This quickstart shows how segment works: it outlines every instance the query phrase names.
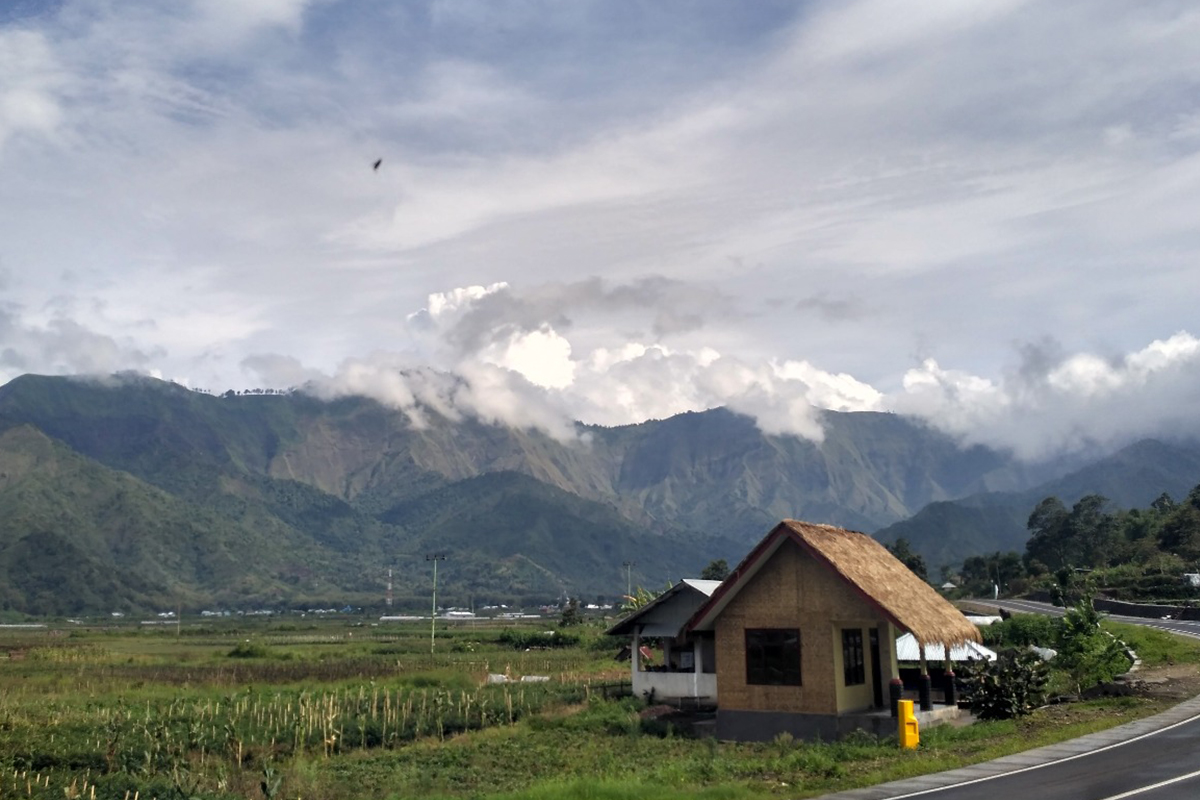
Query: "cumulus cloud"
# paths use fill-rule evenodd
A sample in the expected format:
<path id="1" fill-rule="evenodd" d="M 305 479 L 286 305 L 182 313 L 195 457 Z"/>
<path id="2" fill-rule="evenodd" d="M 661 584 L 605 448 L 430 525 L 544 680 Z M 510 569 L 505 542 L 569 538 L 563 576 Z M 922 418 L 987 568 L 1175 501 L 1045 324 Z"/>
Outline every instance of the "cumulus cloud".
<path id="1" fill-rule="evenodd" d="M 7 380 L 27 372 L 98 375 L 129 369 L 146 369 L 155 354 L 145 352 L 128 341 L 123 341 L 88 328 L 69 318 L 55 316 L 43 324 L 31 322 L 16 307 L 0 307 L 0 376 Z"/>
<path id="2" fill-rule="evenodd" d="M 755 358 L 706 346 L 678 346 L 650 338 L 661 299 L 673 294 L 675 311 L 687 314 L 690 302 L 704 303 L 712 298 L 704 291 L 668 291 L 669 285 L 656 280 L 644 285 L 594 282 L 519 290 L 506 283 L 458 288 L 432 294 L 425 309 L 407 319 L 418 324 L 432 360 L 384 354 L 346 361 L 332 374 L 320 374 L 284 357 L 248 359 L 247 367 L 289 383 L 303 382 L 320 396 L 367 395 L 404 411 L 416 425 L 426 424 L 429 410 L 454 420 L 467 416 L 493 423 L 538 429 L 564 441 L 575 437 L 575 422 L 618 426 L 722 405 L 752 418 L 764 433 L 822 441 L 821 411 L 893 411 L 922 419 L 968 444 L 979 443 L 1008 450 L 1025 459 L 1038 460 L 1073 451 L 1110 449 L 1140 436 L 1176 436 L 1200 433 L 1190 406 L 1200 387 L 1200 340 L 1183 331 L 1118 357 L 1068 351 L 1050 339 L 1018 348 L 1018 360 L 999 377 L 981 376 L 928 358 L 906 372 L 896 389 L 885 392 L 846 372 L 830 372 L 805 359 Z M 596 306 L 626 315 L 627 331 L 605 328 L 601 339 L 583 323 Z M 431 363 L 454 363 L 450 370 L 433 369 Z"/>
<path id="3" fill-rule="evenodd" d="M 571 346 L 569 341 L 546 324 L 537 330 L 527 333 L 512 333 L 506 342 L 495 342 L 480 353 L 481 360 L 520 374 L 536 385 L 547 388 L 562 389 L 573 384 L 575 367 L 571 357 Z"/>
<path id="4" fill-rule="evenodd" d="M 712 294 L 652 279 L 627 286 L 592 281 L 571 285 L 545 286 L 519 293 L 507 284 L 461 287 L 430 295 L 426 308 L 408 317 L 421 331 L 439 362 L 454 354 L 454 368 L 446 373 L 393 354 L 346 361 L 331 375 L 317 375 L 294 360 L 278 356 L 247 359 L 244 366 L 276 380 L 304 381 L 308 390 L 322 396 L 366 395 L 405 412 L 416 425 L 426 424 L 426 409 L 456 420 L 466 416 L 500 424 L 539 429 L 559 439 L 573 438 L 575 421 L 608 425 L 626 424 L 724 405 L 754 418 L 765 432 L 775 435 L 796 435 L 818 441 L 822 438 L 819 409 L 866 410 L 880 407 L 880 393 L 848 375 L 828 373 L 805 361 L 751 361 L 706 347 L 691 349 L 610 336 L 601 345 L 576 346 L 576 340 L 593 342 L 596 334 L 576 327 L 568 320 L 587 317 L 598 306 L 609 312 L 627 313 L 631 328 L 649 332 L 663 329 L 655 323 L 665 309 L 688 314 L 689 303 L 710 303 Z M 558 320 L 565 330 L 557 330 L 551 320 Z"/>
<path id="5" fill-rule="evenodd" d="M 414 427 L 427 428 L 432 413 L 454 422 L 470 417 L 486 423 L 522 429 L 538 430 L 560 441 L 572 441 L 578 439 L 574 420 L 557 398 L 512 370 L 481 362 L 464 362 L 454 374 L 413 363 L 394 354 L 379 353 L 366 358 L 346 360 L 330 375 L 305 370 L 307 379 L 300 389 L 323 399 L 357 396 L 370 398 L 404 413 Z M 265 360 L 246 364 L 255 372 L 266 365 Z"/>
<path id="6" fill-rule="evenodd" d="M 887 398 L 888 404 L 898 412 L 915 415 L 969 442 L 1011 449 L 1022 457 L 1035 460 L 1065 452 L 1117 446 L 1141 437 L 1195 437 L 1200 432 L 1193 406 L 1200 390 L 1200 340 L 1183 330 L 1126 355 L 1109 357 L 1086 353 L 1048 355 L 1049 347 L 1024 349 L 1026 359 L 1002 379 L 995 380 L 952 369 L 944 369 L 932 358 L 905 373 L 903 391 Z"/>

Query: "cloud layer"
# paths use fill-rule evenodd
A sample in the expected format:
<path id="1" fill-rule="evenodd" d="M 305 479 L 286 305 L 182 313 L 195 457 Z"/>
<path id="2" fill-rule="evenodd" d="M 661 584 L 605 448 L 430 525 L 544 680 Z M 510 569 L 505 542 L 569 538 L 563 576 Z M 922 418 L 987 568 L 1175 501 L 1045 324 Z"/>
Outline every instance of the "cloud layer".
<path id="1" fill-rule="evenodd" d="M 1200 14 L 1183 0 L 1004 0 L 984 6 L 928 0 L 899 8 L 885 0 L 803 4 L 547 2 L 285 0 L 155 3 L 148 0 L 65 0 L 0 8 L 0 376 L 135 369 L 210 388 L 309 382 L 392 397 L 417 418 L 422 403 L 569 434 L 571 418 L 611 425 L 725 403 L 756 417 L 765 430 L 820 437 L 813 407 L 911 412 L 970 440 L 1010 446 L 1030 457 L 1139 436 L 1198 433 L 1186 409 L 1193 386 L 1194 270 L 1200 249 Z"/>

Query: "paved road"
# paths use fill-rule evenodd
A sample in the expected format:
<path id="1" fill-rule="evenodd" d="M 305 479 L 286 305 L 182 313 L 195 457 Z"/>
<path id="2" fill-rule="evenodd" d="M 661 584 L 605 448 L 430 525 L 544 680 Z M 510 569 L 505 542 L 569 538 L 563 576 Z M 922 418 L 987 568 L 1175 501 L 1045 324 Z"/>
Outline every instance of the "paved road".
<path id="1" fill-rule="evenodd" d="M 908 797 L 932 800 L 1059 800 L 1197 800 L 1200 796 L 1200 698 L 1193 699 L 1157 716 L 1092 735 L 962 769 L 827 796 L 828 800 L 897 800 Z M 1113 619 L 1154 627 L 1200 638 L 1200 623 L 1178 620 L 1152 620 L 1112 615 Z M 1020 612 L 1062 614 L 1062 610 L 1043 603 L 1004 600 L 985 604 Z"/>
<path id="2" fill-rule="evenodd" d="M 1152 619 L 1109 614 L 1105 614 L 1106 618 L 1116 621 L 1153 627 L 1200 639 L 1200 621 L 1164 619 Z M 998 601 L 979 601 L 978 605 L 998 607 L 1021 613 L 1044 613 L 1060 617 L 1064 613 L 1062 609 L 1046 603 L 1016 600 L 1000 600 Z"/>

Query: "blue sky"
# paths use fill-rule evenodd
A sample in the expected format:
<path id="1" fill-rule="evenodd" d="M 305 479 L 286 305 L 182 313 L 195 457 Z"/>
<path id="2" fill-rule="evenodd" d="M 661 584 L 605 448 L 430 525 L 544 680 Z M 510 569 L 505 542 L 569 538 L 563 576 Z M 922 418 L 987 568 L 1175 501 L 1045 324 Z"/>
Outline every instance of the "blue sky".
<path id="1" fill-rule="evenodd" d="M 1006 446 L 1030 457 L 1154 436 L 1195 434 L 1200 371 L 1196 268 L 1200 240 L 1200 13 L 1190 3 L 1035 0 L 892 2 L 364 2 L 345 0 L 196 0 L 174 3 L 105 0 L 15 1 L 0 6 L 0 381 L 27 372 L 89 375 L 132 369 L 208 389 L 307 384 L 321 394 L 366 393 L 406 410 L 419 425 L 422 407 L 570 434 L 570 419 L 613 425 L 723 404 L 752 415 L 766 431 L 821 437 L 815 408 L 892 410 L 917 415 L 968 440 Z"/>

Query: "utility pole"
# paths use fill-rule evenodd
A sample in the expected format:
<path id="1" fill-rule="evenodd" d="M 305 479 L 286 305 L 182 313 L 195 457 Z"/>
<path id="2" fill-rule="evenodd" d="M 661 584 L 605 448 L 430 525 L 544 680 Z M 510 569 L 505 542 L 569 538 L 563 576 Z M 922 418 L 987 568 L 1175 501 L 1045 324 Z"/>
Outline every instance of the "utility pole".
<path id="1" fill-rule="evenodd" d="M 636 562 L 629 560 L 625 560 L 622 565 L 625 567 L 627 575 L 627 590 L 626 597 L 632 599 L 631 588 L 631 568 L 636 565 Z"/>
<path id="2" fill-rule="evenodd" d="M 433 561 L 433 583 L 432 600 L 431 623 L 430 653 L 432 658 L 434 652 L 437 603 L 436 601 L 437 593 L 437 567 L 438 561 L 445 560 L 447 557 L 445 553 L 432 553 L 425 555 L 425 561 Z"/>

